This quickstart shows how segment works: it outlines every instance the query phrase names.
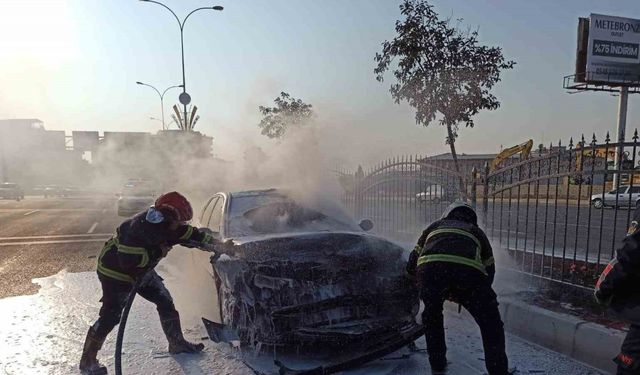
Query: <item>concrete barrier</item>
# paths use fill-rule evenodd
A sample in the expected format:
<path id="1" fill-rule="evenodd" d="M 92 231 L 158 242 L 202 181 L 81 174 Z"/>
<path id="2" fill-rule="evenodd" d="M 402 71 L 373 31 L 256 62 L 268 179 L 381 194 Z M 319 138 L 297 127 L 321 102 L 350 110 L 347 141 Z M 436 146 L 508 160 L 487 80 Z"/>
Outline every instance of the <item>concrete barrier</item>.
<path id="1" fill-rule="evenodd" d="M 507 332 L 541 346 L 560 353 L 598 369 L 606 373 L 615 374 L 616 367 L 612 360 L 618 353 L 626 332 L 609 328 L 593 323 L 585 321 L 573 316 L 552 311 L 511 299 L 499 297 L 501 315 Z M 446 303 L 445 307 L 448 312 L 457 313 L 457 304 Z M 467 311 L 463 313 L 470 317 Z"/>

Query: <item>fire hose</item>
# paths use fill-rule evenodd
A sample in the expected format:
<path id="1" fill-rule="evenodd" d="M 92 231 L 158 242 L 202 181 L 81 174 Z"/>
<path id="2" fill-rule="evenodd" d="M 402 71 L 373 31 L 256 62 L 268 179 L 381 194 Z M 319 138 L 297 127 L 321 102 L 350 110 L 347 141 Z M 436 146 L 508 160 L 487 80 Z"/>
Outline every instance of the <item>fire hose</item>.
<path id="1" fill-rule="evenodd" d="M 115 371 L 116 375 L 122 375 L 122 349 L 124 334 L 129 313 L 138 290 L 140 286 L 144 281 L 146 275 L 150 272 L 155 269 L 159 261 L 158 260 L 141 275 L 137 279 L 127 297 L 122 313 L 119 324 L 116 341 L 115 350 Z M 214 252 L 218 255 L 220 249 L 216 248 L 212 245 L 204 245 L 196 242 L 182 245 L 191 248 L 198 248 L 203 251 Z"/>

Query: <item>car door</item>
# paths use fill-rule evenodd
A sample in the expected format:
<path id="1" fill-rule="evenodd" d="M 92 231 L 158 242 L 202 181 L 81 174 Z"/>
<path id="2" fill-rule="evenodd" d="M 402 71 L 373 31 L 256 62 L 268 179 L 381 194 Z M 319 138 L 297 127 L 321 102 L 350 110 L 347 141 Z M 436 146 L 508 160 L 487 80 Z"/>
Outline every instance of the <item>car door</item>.
<path id="1" fill-rule="evenodd" d="M 224 197 L 220 196 L 215 207 L 213 209 L 207 225 L 208 229 L 209 228 L 220 238 L 222 232 L 224 205 L 225 202 Z"/>
<path id="2" fill-rule="evenodd" d="M 199 218 L 199 221 L 200 225 L 206 226 L 209 219 L 212 211 L 215 206 L 216 203 L 219 198 L 217 196 L 213 196 L 213 197 L 209 199 L 204 207 Z"/>
<path id="3" fill-rule="evenodd" d="M 633 186 L 629 188 L 630 190 L 631 199 L 629 204 L 631 208 L 632 207 L 636 207 L 636 203 L 640 198 L 640 186 Z"/>
<path id="4" fill-rule="evenodd" d="M 610 206 L 615 206 L 616 204 L 621 205 L 625 204 L 627 203 L 623 203 L 626 196 L 627 198 L 629 197 L 625 194 L 626 192 L 628 187 L 626 186 L 622 186 L 617 189 L 615 189 L 611 191 L 605 195 L 606 204 Z"/>

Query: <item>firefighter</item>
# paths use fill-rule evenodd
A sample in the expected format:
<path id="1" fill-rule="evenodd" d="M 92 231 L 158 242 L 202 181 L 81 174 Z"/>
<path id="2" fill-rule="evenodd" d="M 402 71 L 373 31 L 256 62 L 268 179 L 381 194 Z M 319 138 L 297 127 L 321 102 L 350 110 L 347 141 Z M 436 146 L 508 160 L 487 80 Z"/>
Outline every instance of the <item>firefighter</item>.
<path id="1" fill-rule="evenodd" d="M 617 249 L 615 256 L 605 268 L 596 284 L 595 293 L 596 301 L 602 305 L 609 306 L 614 313 L 631 323 L 629 330 L 623 342 L 620 352 L 614 359 L 617 364 L 617 375 L 640 375 L 640 291 L 638 287 L 640 280 L 640 223 L 640 209 L 636 209 L 635 213 L 621 248 Z"/>
<path id="2" fill-rule="evenodd" d="M 485 234 L 477 225 L 477 216 L 473 208 L 466 203 L 455 202 L 446 209 L 441 218 L 424 230 L 410 256 L 407 268 L 408 275 L 415 279 L 425 309 L 422 316 L 430 365 L 433 374 L 444 374 L 447 367 L 445 336 L 443 321 L 443 304 L 445 300 L 452 300 L 465 307 L 474 318 L 481 330 L 487 370 L 490 375 L 508 375 L 508 362 L 505 350 L 505 342 L 503 325 L 498 308 L 497 297 L 491 286 L 495 275 L 495 267 L 491 246 Z"/>
<path id="3" fill-rule="evenodd" d="M 116 233 L 104 246 L 97 260 L 97 274 L 102 287 L 102 304 L 97 321 L 88 330 L 79 367 L 83 374 L 107 374 L 106 368 L 99 363 L 96 357 L 106 337 L 120 321 L 121 315 L 129 293 L 136 281 L 140 278 L 137 294 L 156 305 L 162 328 L 166 336 L 170 353 L 191 353 L 200 352 L 204 347 L 202 343 L 195 344 L 185 340 L 181 328 L 179 315 L 175 308 L 172 298 L 162 279 L 153 269 L 160 259 L 166 256 L 173 245 L 182 244 L 198 247 L 213 246 L 214 240 L 206 229 L 199 229 L 187 224 L 192 218 L 193 214 L 191 206 L 187 199 L 177 192 L 171 192 L 160 196 L 152 207 L 123 222 L 117 229 Z"/>

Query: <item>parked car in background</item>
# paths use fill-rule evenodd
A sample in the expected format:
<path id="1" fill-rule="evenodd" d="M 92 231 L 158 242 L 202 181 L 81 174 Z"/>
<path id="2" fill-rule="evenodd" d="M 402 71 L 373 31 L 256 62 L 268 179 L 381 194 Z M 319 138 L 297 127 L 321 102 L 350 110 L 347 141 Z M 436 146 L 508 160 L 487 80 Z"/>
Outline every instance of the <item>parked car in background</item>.
<path id="1" fill-rule="evenodd" d="M 416 193 L 416 198 L 419 202 L 424 203 L 426 202 L 437 203 L 445 200 L 445 192 L 444 188 L 440 185 L 434 184 L 435 185 L 430 185 L 423 189 L 423 191 L 417 194 Z"/>
<path id="2" fill-rule="evenodd" d="M 594 208 L 599 209 L 605 207 L 628 207 L 635 208 L 640 206 L 640 186 L 620 186 L 619 188 L 602 194 L 596 194 L 591 196 L 591 202 Z"/>
<path id="3" fill-rule="evenodd" d="M 123 188 L 122 192 L 118 196 L 119 198 L 117 202 L 117 212 L 118 216 L 128 217 L 136 214 L 149 208 L 155 202 L 156 193 L 148 184 L 144 183 L 137 184 L 127 183 Z"/>
<path id="4" fill-rule="evenodd" d="M 14 199 L 18 201 L 24 198 L 24 192 L 20 185 L 16 183 L 5 182 L 5 183 L 0 184 L 0 199 Z"/>
<path id="5" fill-rule="evenodd" d="M 53 185 L 42 185 L 44 186 L 39 186 L 34 189 L 34 192 L 38 192 L 44 196 L 44 198 L 55 197 L 61 197 L 62 195 L 62 188 L 61 186 Z"/>

